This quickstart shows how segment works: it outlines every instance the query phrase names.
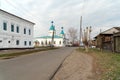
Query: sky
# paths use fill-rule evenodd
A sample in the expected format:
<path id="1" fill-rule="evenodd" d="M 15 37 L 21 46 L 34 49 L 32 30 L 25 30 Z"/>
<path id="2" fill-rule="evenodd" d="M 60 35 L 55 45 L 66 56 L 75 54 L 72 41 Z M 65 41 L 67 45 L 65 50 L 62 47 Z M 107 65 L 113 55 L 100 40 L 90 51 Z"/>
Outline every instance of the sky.
<path id="1" fill-rule="evenodd" d="M 86 29 L 85 28 L 90 26 L 92 27 L 92 31 L 91 33 L 92 37 L 94 37 L 98 34 L 100 33 L 100 28 L 102 32 L 110 28 L 115 27 L 119 27 L 120 25 L 120 0 L 0 0 L 0 9 L 2 9 L 18 16 L 33 22 L 35 23 L 34 30 L 34 37 L 38 37 L 40 36 L 47 35 L 51 24 L 51 21 L 54 21 L 54 24 L 58 35 L 60 33 L 61 27 L 64 27 L 64 32 L 65 30 L 66 35 L 68 35 L 68 29 L 71 27 L 73 27 L 77 29 L 79 35 L 80 20 L 80 16 L 82 16 L 82 29 Z"/>

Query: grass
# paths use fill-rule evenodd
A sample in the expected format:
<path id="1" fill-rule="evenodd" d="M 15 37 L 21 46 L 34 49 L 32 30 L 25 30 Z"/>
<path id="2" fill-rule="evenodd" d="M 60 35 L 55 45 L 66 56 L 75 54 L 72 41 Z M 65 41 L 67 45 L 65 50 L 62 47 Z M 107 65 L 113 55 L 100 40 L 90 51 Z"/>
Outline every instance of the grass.
<path id="1" fill-rule="evenodd" d="M 15 52 L 7 54 L 0 54 L 0 58 L 4 59 L 8 59 L 12 58 L 23 55 L 31 54 L 37 52 L 50 50 L 57 49 L 59 48 L 57 48 L 45 47 L 44 48 L 32 49 L 27 50 L 25 51 L 19 52 Z"/>
<path id="2" fill-rule="evenodd" d="M 120 80 L 120 54 L 116 53 L 114 53 L 107 51 L 101 51 L 97 49 L 89 49 L 89 51 L 90 52 L 86 53 L 94 57 L 95 63 L 97 64 L 96 69 L 97 73 L 96 71 L 96 75 L 98 75 L 97 78 L 98 76 L 97 80 Z M 84 49 L 80 48 L 78 50 L 85 53 Z"/>

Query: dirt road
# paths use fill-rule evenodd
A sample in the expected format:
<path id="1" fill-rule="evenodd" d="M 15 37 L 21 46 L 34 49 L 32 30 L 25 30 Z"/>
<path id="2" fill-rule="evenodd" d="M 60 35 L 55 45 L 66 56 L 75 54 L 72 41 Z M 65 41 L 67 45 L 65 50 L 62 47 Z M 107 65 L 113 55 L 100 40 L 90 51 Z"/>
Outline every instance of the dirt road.
<path id="1" fill-rule="evenodd" d="M 64 62 L 59 70 L 54 77 L 53 80 L 96 80 L 94 79 L 93 66 L 93 58 L 89 55 L 75 51 L 64 61 Z"/>

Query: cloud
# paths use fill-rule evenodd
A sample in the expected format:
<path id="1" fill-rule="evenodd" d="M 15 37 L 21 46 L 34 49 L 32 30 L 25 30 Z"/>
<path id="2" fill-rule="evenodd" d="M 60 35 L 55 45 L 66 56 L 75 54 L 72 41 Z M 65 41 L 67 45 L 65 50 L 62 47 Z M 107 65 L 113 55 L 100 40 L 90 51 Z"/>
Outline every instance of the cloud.
<path id="1" fill-rule="evenodd" d="M 93 36 L 98 34 L 101 28 L 103 30 L 108 29 L 115 26 L 120 26 L 119 24 L 120 22 L 120 13 L 119 9 L 120 5 L 119 6 L 120 2 L 119 0 L 115 1 L 111 0 L 98 0 L 100 1 L 92 0 L 26 0 L 22 1 L 16 0 L 8 1 L 11 3 L 15 6 L 16 6 L 15 8 L 11 5 L 3 0 L 1 1 L 4 2 L 5 6 L 3 5 L 2 4 L 2 8 L 15 14 L 29 20 L 34 22 L 36 23 L 34 31 L 34 36 L 37 37 L 35 36 L 47 35 L 49 28 L 51 24 L 50 22 L 53 20 L 56 23 L 54 23 L 59 34 L 60 30 L 60 28 L 63 26 L 65 30 L 66 33 L 67 31 L 70 27 L 74 27 L 79 30 L 80 20 L 80 16 L 83 16 L 83 28 L 87 27 L 88 26 L 92 26 L 93 30 L 92 31 Z"/>

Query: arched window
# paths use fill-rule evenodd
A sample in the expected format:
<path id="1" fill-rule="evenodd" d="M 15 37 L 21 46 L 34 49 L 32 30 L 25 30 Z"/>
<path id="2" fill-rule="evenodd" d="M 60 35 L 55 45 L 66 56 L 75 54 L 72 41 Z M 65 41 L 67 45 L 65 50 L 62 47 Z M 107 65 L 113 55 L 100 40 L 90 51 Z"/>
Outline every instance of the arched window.
<path id="1" fill-rule="evenodd" d="M 33 43 L 35 43 L 35 46 L 39 46 L 39 44 L 40 44 L 38 40 L 37 40 Z M 31 44 L 30 42 L 29 44 Z"/>
<path id="2" fill-rule="evenodd" d="M 61 44 L 61 41 L 59 41 L 59 44 Z"/>
<path id="3" fill-rule="evenodd" d="M 54 41 L 54 44 L 56 44 L 56 41 Z"/>
<path id="4" fill-rule="evenodd" d="M 45 42 L 46 46 L 47 44 L 47 39 Z"/>
<path id="5" fill-rule="evenodd" d="M 49 40 L 49 46 L 51 44 Z"/>
<path id="6" fill-rule="evenodd" d="M 41 41 L 41 45 L 44 45 L 43 41 Z"/>

